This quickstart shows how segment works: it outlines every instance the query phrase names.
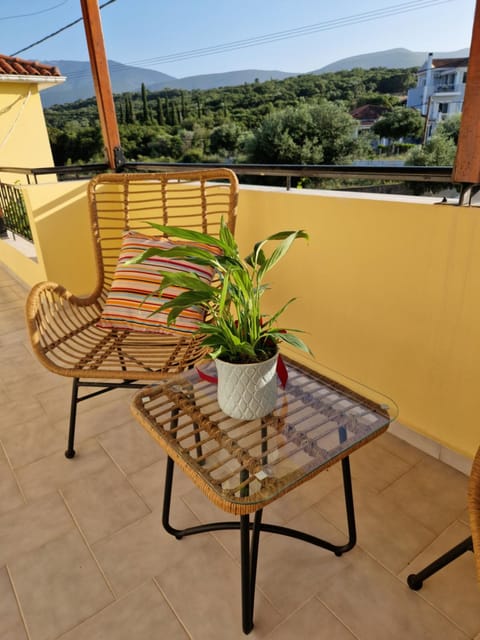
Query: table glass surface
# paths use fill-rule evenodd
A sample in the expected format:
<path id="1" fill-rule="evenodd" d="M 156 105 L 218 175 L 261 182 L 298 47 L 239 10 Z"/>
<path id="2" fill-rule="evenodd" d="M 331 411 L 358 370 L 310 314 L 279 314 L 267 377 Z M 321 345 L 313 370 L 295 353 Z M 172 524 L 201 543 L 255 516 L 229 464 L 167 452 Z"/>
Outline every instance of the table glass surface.
<path id="1" fill-rule="evenodd" d="M 219 408 L 216 399 L 216 385 L 202 380 L 195 369 L 157 385 L 147 387 L 137 394 L 132 403 L 132 411 L 137 420 L 162 446 L 167 452 L 217 504 L 226 510 L 235 512 L 235 505 L 243 505 L 245 511 L 253 511 L 270 502 L 351 453 L 385 431 L 397 413 L 395 405 L 391 400 L 355 382 L 336 375 L 319 374 L 287 359 L 288 380 L 284 389 L 279 385 L 276 409 L 266 417 L 251 421 L 243 421 L 226 416 Z M 215 375 L 215 365 L 211 363 L 201 366 L 211 375 Z"/>

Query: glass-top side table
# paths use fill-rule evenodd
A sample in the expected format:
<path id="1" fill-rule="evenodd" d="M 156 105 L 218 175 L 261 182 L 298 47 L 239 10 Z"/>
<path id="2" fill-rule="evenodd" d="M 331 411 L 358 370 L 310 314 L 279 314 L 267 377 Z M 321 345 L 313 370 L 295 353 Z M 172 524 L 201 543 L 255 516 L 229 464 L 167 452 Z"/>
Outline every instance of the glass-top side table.
<path id="1" fill-rule="evenodd" d="M 168 456 L 163 511 L 163 524 L 166 530 L 179 539 L 192 534 L 221 529 L 241 529 L 242 595 L 243 631 L 248 634 L 253 627 L 253 606 L 257 557 L 260 531 L 267 531 L 297 538 L 327 549 L 339 555 L 351 549 L 357 543 L 349 455 L 383 433 L 396 415 L 396 407 L 392 401 L 352 381 L 345 381 L 315 372 L 290 360 L 285 360 L 289 378 L 284 389 L 279 387 L 276 409 L 266 417 L 251 421 L 242 421 L 228 417 L 219 409 L 216 399 L 216 385 L 203 379 L 215 373 L 214 363 L 202 366 L 203 378 L 196 370 L 192 370 L 155 386 L 143 388 L 133 399 L 132 412 L 136 419 L 165 450 Z M 348 532 L 348 541 L 343 545 L 337 545 L 297 530 L 262 522 L 262 510 L 267 505 L 337 462 L 342 464 Z M 169 521 L 174 462 L 180 467 L 212 502 L 225 511 L 240 516 L 239 521 L 217 522 L 181 530 L 173 528 Z"/>

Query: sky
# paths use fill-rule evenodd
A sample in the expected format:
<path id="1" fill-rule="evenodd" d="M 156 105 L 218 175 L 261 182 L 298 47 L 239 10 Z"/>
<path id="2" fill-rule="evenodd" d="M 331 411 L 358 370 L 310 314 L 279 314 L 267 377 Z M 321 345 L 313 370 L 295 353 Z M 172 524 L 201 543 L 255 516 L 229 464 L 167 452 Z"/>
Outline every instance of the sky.
<path id="1" fill-rule="evenodd" d="M 99 5 L 105 4 L 101 16 L 107 55 L 110 60 L 154 70 L 179 78 L 187 76 L 245 69 L 279 70 L 294 73 L 306 73 L 346 57 L 399 47 L 415 51 L 450 52 L 470 46 L 475 0 L 320 0 L 176 0 L 99 0 Z M 80 0 L 23 0 L 19 2 L 0 0 L 0 53 L 43 62 L 54 60 L 89 60 L 83 26 L 80 22 L 35 46 L 31 45 L 81 18 Z"/>

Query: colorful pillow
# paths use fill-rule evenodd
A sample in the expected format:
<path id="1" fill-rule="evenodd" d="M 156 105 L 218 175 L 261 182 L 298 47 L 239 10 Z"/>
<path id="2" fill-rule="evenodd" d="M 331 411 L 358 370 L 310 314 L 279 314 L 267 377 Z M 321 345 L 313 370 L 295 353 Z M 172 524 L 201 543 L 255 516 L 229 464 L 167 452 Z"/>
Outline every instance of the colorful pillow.
<path id="1" fill-rule="evenodd" d="M 182 312 L 173 324 L 167 325 L 168 311 L 162 312 L 156 311 L 162 304 L 186 290 L 178 287 L 169 287 L 162 292 L 161 297 L 155 294 L 162 280 L 159 271 L 179 271 L 198 275 L 203 281 L 209 283 L 213 277 L 213 271 L 210 267 L 197 265 L 180 259 L 163 257 L 158 255 L 151 257 L 139 264 L 124 264 L 128 261 L 140 255 L 147 249 L 152 247 L 166 249 L 181 245 L 190 244 L 185 242 L 175 242 L 169 239 L 149 236 L 136 232 L 130 231 L 124 233 L 121 250 L 110 291 L 97 326 L 102 329 L 130 330 L 153 333 L 183 334 L 194 332 L 204 317 L 203 310 L 199 307 L 192 307 Z M 215 252 L 213 247 L 201 246 Z"/>

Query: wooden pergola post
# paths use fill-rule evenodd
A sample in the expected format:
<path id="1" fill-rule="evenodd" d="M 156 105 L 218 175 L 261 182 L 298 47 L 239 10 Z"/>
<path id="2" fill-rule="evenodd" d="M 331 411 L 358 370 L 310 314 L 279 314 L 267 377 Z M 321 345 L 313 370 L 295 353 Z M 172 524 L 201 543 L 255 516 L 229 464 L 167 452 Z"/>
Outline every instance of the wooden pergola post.
<path id="1" fill-rule="evenodd" d="M 467 76 L 461 123 L 456 157 L 452 175 L 453 182 L 462 183 L 467 190 L 472 185 L 480 185 L 480 4 L 477 0 L 475 11 Z"/>
<path id="2" fill-rule="evenodd" d="M 99 9 L 98 0 L 80 0 L 89 54 L 102 134 L 104 142 L 109 166 L 113 169 L 118 168 L 122 158 L 118 126 L 105 47 Z"/>

